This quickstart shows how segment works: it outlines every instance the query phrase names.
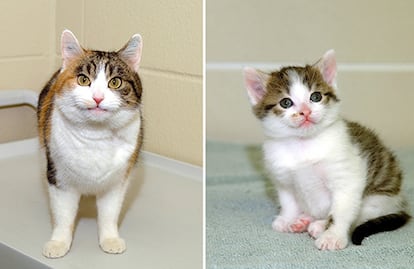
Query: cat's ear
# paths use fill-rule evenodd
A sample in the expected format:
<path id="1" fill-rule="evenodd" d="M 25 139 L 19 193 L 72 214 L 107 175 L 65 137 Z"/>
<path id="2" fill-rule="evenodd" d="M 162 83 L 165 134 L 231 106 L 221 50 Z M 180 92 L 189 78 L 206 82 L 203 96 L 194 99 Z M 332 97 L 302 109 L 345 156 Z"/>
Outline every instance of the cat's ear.
<path id="1" fill-rule="evenodd" d="M 141 59 L 142 48 L 143 44 L 141 35 L 135 33 L 123 48 L 118 51 L 118 52 L 120 56 L 133 70 L 137 72 L 138 71 Z"/>
<path id="2" fill-rule="evenodd" d="M 249 98 L 250 101 L 252 105 L 256 105 L 264 96 L 266 92 L 266 86 L 269 76 L 269 75 L 253 68 L 247 67 L 243 69 L 245 84 Z"/>
<path id="3" fill-rule="evenodd" d="M 72 32 L 68 30 L 64 30 L 61 37 L 61 50 L 63 61 L 63 69 L 67 66 L 69 62 L 76 58 L 81 56 L 84 52 L 84 50 L 80 45 L 78 41 Z"/>
<path id="4" fill-rule="evenodd" d="M 333 50 L 328 50 L 323 56 L 321 59 L 318 63 L 318 67 L 324 79 L 327 84 L 333 87 L 336 87 L 336 83 L 337 67 L 336 62 L 335 51 Z"/>

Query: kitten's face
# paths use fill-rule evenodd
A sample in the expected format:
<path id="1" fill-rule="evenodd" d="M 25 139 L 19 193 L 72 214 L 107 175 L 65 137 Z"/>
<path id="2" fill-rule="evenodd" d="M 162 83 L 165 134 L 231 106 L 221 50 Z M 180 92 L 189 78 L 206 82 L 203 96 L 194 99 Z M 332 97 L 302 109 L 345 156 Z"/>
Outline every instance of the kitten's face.
<path id="1" fill-rule="evenodd" d="M 254 113 L 262 122 L 266 135 L 272 137 L 305 137 L 313 135 L 335 121 L 338 116 L 338 99 L 335 92 L 335 77 L 329 77 L 329 75 L 334 76 L 337 72 L 331 73 L 331 69 L 326 70 L 311 66 L 303 67 L 285 67 L 278 71 L 267 74 L 260 73 L 251 69 L 246 69 L 246 82 L 250 99 L 252 103 Z M 324 70 L 329 73 L 323 75 Z"/>
<path id="2" fill-rule="evenodd" d="M 58 108 L 68 120 L 78 123 L 98 123 L 110 121 L 112 124 L 121 125 L 139 112 L 142 89 L 140 80 L 136 72 L 139 64 L 133 61 L 132 57 L 137 57 L 133 52 L 141 54 L 141 47 L 136 47 L 137 45 L 141 46 L 141 40 L 134 40 L 135 35 L 124 48 L 117 52 L 106 52 L 85 50 L 80 47 L 73 35 L 66 38 L 62 37 L 62 52 L 64 60 L 62 69 L 57 78 L 56 84 L 59 89 L 55 101 Z"/>

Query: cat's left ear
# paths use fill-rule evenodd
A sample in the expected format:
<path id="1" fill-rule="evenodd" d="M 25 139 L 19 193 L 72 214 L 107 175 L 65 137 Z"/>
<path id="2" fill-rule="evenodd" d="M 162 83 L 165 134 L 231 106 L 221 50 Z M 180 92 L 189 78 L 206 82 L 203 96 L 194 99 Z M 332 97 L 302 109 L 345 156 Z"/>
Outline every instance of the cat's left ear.
<path id="1" fill-rule="evenodd" d="M 318 67 L 326 83 L 331 86 L 335 88 L 336 88 L 336 84 L 337 68 L 336 62 L 335 51 L 333 50 L 329 50 L 324 54 L 322 58 L 318 63 Z"/>
<path id="2" fill-rule="evenodd" d="M 141 35 L 135 33 L 123 48 L 118 51 L 119 54 L 124 61 L 136 72 L 138 71 L 140 62 L 141 61 L 142 47 L 143 44 Z"/>

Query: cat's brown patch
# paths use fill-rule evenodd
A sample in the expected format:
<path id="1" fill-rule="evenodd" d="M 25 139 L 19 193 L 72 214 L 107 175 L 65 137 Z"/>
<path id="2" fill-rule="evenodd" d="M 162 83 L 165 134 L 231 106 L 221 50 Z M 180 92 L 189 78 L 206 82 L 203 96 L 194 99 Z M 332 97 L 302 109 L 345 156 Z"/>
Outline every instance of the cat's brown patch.
<path id="1" fill-rule="evenodd" d="M 129 158 L 128 166 L 126 174 L 127 177 L 136 164 L 138 160 L 141 147 L 142 147 L 144 134 L 143 131 L 144 133 L 142 118 L 141 120 L 141 125 L 139 135 L 137 139 L 137 144 L 135 149 L 130 159 Z"/>
<path id="2" fill-rule="evenodd" d="M 295 77 L 299 78 L 305 86 L 307 86 L 311 93 L 317 91 L 322 94 L 323 98 L 322 100 L 323 104 L 328 104 L 331 102 L 339 102 L 339 99 L 336 94 L 334 89 L 324 81 L 323 77 L 318 68 L 308 65 L 304 67 L 299 67 L 293 66 L 285 67 L 277 71 L 270 73 L 266 86 L 266 93 L 260 102 L 253 107 L 253 112 L 259 119 L 263 119 L 269 112 L 271 112 L 278 116 L 282 115 L 285 110 L 278 103 L 284 98 L 288 98 L 290 93 L 291 82 L 296 79 Z"/>
<path id="3" fill-rule="evenodd" d="M 351 137 L 353 143 L 358 145 L 361 151 L 361 155 L 367 159 L 367 183 L 364 192 L 364 196 L 375 194 L 391 195 L 395 195 L 400 192 L 402 179 L 402 171 L 394 154 L 389 149 L 384 146 L 374 132 L 354 122 L 347 121 L 348 131 Z"/>
<path id="4" fill-rule="evenodd" d="M 334 223 L 334 220 L 332 215 L 329 215 L 328 218 L 326 225 L 325 230 L 329 229 Z"/>

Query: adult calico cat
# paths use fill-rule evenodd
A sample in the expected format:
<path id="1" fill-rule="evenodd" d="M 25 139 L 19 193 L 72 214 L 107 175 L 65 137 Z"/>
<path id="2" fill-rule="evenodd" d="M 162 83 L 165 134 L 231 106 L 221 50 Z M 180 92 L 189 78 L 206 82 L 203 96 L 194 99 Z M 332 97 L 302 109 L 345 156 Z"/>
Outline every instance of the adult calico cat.
<path id="1" fill-rule="evenodd" d="M 65 29 L 61 38 L 62 66 L 52 77 L 41 92 L 38 105 L 38 129 L 41 143 L 45 148 L 47 160 L 47 174 L 50 205 L 53 223 L 53 232 L 50 240 L 44 245 L 43 254 L 50 259 L 64 256 L 69 251 L 72 241 L 74 223 L 81 195 L 96 195 L 98 215 L 99 243 L 102 250 L 108 253 L 122 253 L 126 248 L 125 241 L 118 235 L 118 219 L 129 180 L 128 176 L 138 157 L 143 135 L 141 105 L 142 88 L 140 79 L 137 73 L 141 57 L 142 39 L 140 35 L 134 35 L 123 48 L 116 52 L 107 52 L 83 49 L 73 34 Z"/>

